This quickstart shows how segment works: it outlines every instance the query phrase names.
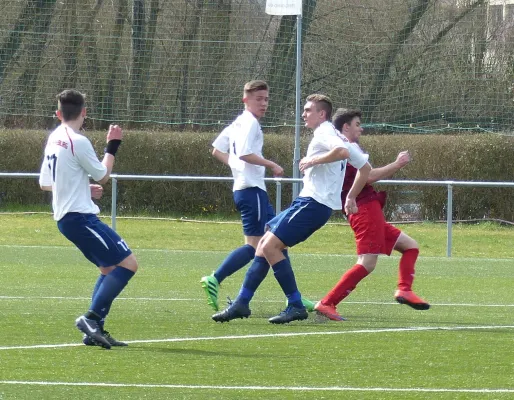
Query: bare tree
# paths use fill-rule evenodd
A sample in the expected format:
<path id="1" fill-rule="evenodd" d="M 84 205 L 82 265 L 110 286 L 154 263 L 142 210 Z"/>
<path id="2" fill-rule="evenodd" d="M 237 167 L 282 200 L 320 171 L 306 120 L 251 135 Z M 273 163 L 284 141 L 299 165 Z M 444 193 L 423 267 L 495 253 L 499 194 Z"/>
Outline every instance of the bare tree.
<path id="1" fill-rule="evenodd" d="M 196 111 L 194 116 L 194 120 L 200 122 L 209 122 L 221 118 L 216 114 L 224 96 L 224 86 L 222 83 L 227 72 L 226 67 L 226 58 L 228 51 L 231 26 L 230 27 L 231 7 L 232 0 L 214 0 L 207 2 L 203 11 L 200 32 L 201 36 L 200 47 L 198 54 L 198 94 L 195 99 L 196 105 Z M 204 95 L 209 92 L 209 96 Z"/>
<path id="2" fill-rule="evenodd" d="M 50 25 L 56 0 L 36 0 L 32 2 L 34 10 L 32 26 L 33 30 L 29 33 L 27 32 L 25 36 L 27 40 L 27 59 L 22 72 L 17 81 L 17 94 L 14 100 L 13 105 L 16 109 L 25 111 L 33 110 L 35 101 L 34 92 L 41 67 L 44 49 L 47 42 Z"/>
<path id="3" fill-rule="evenodd" d="M 88 93 L 88 108 L 92 111 L 92 115 L 100 115 L 100 110 L 102 109 L 103 91 L 102 79 L 100 73 L 100 65 L 99 61 L 97 41 L 95 33 L 95 22 L 102 7 L 104 0 L 95 0 L 94 6 L 90 8 L 86 8 L 87 12 L 85 19 L 85 24 L 81 34 L 85 57 L 84 56 L 85 70 L 85 78 L 89 83 L 88 87 L 91 88 L 91 93 Z"/>
<path id="4" fill-rule="evenodd" d="M 271 63 L 267 78 L 273 98 L 274 107 L 268 115 L 271 124 L 275 124 L 279 122 L 283 119 L 283 115 L 288 99 L 292 98 L 294 94 L 294 80 L 296 68 L 296 34 L 297 16 L 291 15 L 281 17 L 280 23 L 277 34 L 274 41 L 271 57 Z M 302 33 L 302 44 L 311 24 L 316 8 L 317 0 L 303 0 Z"/>
<path id="5" fill-rule="evenodd" d="M 159 0 L 150 0 L 150 12 L 148 21 L 146 17 L 145 4 L 145 0 L 134 0 L 133 4 L 132 21 L 132 55 L 130 69 L 130 89 L 127 101 L 127 106 L 131 121 L 136 121 L 144 116 L 148 103 L 146 92 L 146 87 L 148 82 L 156 31 L 159 8 Z"/>
<path id="6" fill-rule="evenodd" d="M 116 78 L 119 73 L 119 63 L 121 48 L 121 43 L 125 22 L 127 18 L 128 7 L 127 0 L 118 0 L 118 5 L 116 13 L 112 35 L 113 38 L 108 47 L 108 57 L 109 57 L 106 76 L 104 79 L 104 88 L 102 91 L 104 95 L 100 112 L 100 119 L 104 121 L 103 126 L 108 125 L 108 122 L 114 120 L 116 112 L 114 106 L 114 101 Z"/>
<path id="7" fill-rule="evenodd" d="M 180 60 L 181 64 L 180 73 L 180 81 L 179 88 L 177 92 L 177 100 L 180 105 L 178 119 L 181 121 L 188 121 L 188 106 L 190 59 L 193 48 L 193 43 L 195 43 L 198 36 L 200 25 L 200 21 L 204 4 L 204 0 L 195 0 L 191 2 L 193 5 L 191 16 L 187 15 L 183 23 L 184 28 L 182 36 L 180 40 L 182 48 Z M 185 129 L 185 124 L 181 124 L 181 129 Z"/>
<path id="8" fill-rule="evenodd" d="M 371 119 L 375 109 L 382 99 L 381 95 L 389 75 L 389 71 L 395 60 L 400 53 L 403 45 L 407 40 L 427 10 L 431 0 L 417 0 L 415 5 L 411 9 L 409 18 L 401 30 L 396 33 L 382 62 L 378 69 L 368 90 L 368 94 L 363 103 L 363 110 Z"/>
<path id="9" fill-rule="evenodd" d="M 62 56 L 64 59 L 64 71 L 62 76 L 61 87 L 62 89 L 69 88 L 73 88 L 76 86 L 78 71 L 77 72 L 78 59 L 78 49 L 81 41 L 79 33 L 77 18 L 77 0 L 67 0 L 64 4 L 65 10 L 64 27 L 66 33 L 64 43 L 64 50 Z"/>
<path id="10" fill-rule="evenodd" d="M 31 0 L 27 0 L 16 22 L 12 28 L 9 34 L 0 47 L 0 82 L 2 82 L 6 69 L 10 62 L 16 55 L 21 45 L 25 32 L 31 27 L 34 22 L 35 16 L 37 12 L 37 1 Z"/>

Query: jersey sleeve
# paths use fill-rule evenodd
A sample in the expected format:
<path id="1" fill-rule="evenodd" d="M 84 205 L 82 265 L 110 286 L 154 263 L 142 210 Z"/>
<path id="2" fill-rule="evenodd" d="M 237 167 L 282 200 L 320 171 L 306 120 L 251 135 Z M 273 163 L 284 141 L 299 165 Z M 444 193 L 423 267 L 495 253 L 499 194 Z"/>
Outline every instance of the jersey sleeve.
<path id="1" fill-rule="evenodd" d="M 86 172 L 91 176 L 93 180 L 100 181 L 106 175 L 107 171 L 107 167 L 105 166 L 99 161 L 97 156 L 90 141 L 86 138 L 81 138 L 83 139 L 76 142 L 75 154 L 77 158 L 79 163 Z"/>
<path id="2" fill-rule="evenodd" d="M 39 184 L 41 186 L 52 186 L 52 181 L 51 170 L 47 160 L 46 159 L 46 155 L 44 155 L 40 171 Z"/>
<path id="3" fill-rule="evenodd" d="M 214 141 L 212 144 L 213 147 L 218 150 L 224 153 L 228 153 L 230 148 L 230 139 L 229 130 L 230 132 L 229 126 L 222 131 Z"/>
<path id="4" fill-rule="evenodd" d="M 350 154 L 348 161 L 351 165 L 358 169 L 362 168 L 368 161 L 369 157 L 369 155 L 362 152 L 362 150 L 356 145 L 350 144 L 348 147 Z"/>
<path id="5" fill-rule="evenodd" d="M 234 142 L 237 156 L 239 157 L 247 155 L 254 153 L 258 153 L 258 150 L 254 149 L 254 147 L 259 130 L 259 125 L 256 119 L 253 121 L 249 121 L 241 125 L 241 130 L 235 136 Z"/>
<path id="6" fill-rule="evenodd" d="M 342 140 L 339 136 L 330 135 L 326 134 L 328 135 L 323 135 L 323 142 L 326 146 L 327 150 L 332 150 L 336 148 L 343 148 L 348 149 L 349 145 Z"/>

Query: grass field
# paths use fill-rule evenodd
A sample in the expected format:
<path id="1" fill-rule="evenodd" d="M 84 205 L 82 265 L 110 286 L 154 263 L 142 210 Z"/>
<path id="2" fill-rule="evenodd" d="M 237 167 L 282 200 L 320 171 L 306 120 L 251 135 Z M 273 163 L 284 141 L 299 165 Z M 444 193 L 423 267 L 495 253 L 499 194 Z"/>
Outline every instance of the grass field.
<path id="1" fill-rule="evenodd" d="M 266 320 L 284 308 L 284 296 L 271 274 L 252 301 L 252 317 L 223 324 L 214 323 L 199 284 L 200 277 L 211 272 L 230 250 L 241 243 L 241 225 L 147 220 L 119 219 L 118 230 L 138 257 L 141 269 L 113 306 L 106 326 L 116 338 L 128 341 L 130 347 L 107 350 L 82 346 L 73 319 L 87 310 L 97 271 L 62 237 L 49 215 L 0 215 L 0 399 L 212 399 L 514 399 L 514 229 L 490 224 L 454 227 L 454 258 L 445 259 L 446 231 L 445 225 L 424 224 L 401 227 L 420 242 L 421 252 L 414 289 L 433 304 L 429 311 L 416 311 L 393 301 L 399 257 L 382 258 L 377 268 L 338 309 L 349 320 L 342 322 L 329 321 L 313 314 L 305 321 L 275 327 Z M 355 261 L 353 239 L 348 226 L 330 225 L 290 252 L 301 294 L 314 300 L 320 298 Z M 220 295 L 236 297 L 245 269 L 224 281 Z"/>

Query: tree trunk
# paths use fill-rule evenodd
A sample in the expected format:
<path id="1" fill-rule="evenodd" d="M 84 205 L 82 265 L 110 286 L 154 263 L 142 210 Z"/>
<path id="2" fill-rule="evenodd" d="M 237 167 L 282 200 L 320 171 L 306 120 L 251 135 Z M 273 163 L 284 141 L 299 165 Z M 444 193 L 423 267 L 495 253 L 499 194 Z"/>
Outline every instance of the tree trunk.
<path id="1" fill-rule="evenodd" d="M 56 1 L 57 0 L 37 0 L 31 3 L 35 8 L 33 16 L 33 29 L 30 34 L 26 33 L 27 43 L 27 58 L 23 71 L 19 77 L 16 85 L 18 94 L 13 101 L 13 105 L 15 113 L 21 113 L 25 114 L 34 113 L 34 106 L 35 98 L 34 93 L 37 86 L 37 79 L 40 71 L 43 54 L 48 37 L 48 33 Z"/>
<path id="2" fill-rule="evenodd" d="M 195 99 L 196 105 L 196 110 L 194 118 L 194 122 L 205 123 L 215 123 L 222 118 L 218 114 L 220 111 L 219 107 L 222 102 L 224 95 L 223 89 L 225 88 L 224 79 L 227 73 L 225 61 L 229 44 L 230 28 L 231 0 L 216 0 L 208 2 L 205 8 L 202 18 L 201 37 L 200 63 L 199 96 Z"/>
<path id="3" fill-rule="evenodd" d="M 65 3 L 65 29 L 66 33 L 64 41 L 65 47 L 62 55 L 64 59 L 64 71 L 61 84 L 61 89 L 75 88 L 78 75 L 77 67 L 78 63 L 78 49 L 81 41 L 78 33 L 77 14 L 77 0 L 67 0 Z"/>
<path id="4" fill-rule="evenodd" d="M 24 34 L 34 21 L 37 10 L 37 1 L 32 0 L 28 0 L 25 5 L 20 14 L 17 21 L 2 45 L 0 48 L 0 83 L 2 83 L 5 72 L 10 61 L 15 57 L 23 39 Z"/>
<path id="5" fill-rule="evenodd" d="M 148 105 L 146 92 L 146 88 L 150 73 L 150 68 L 156 32 L 156 27 L 159 10 L 159 0 L 151 0 L 149 20 L 146 21 L 144 0 L 134 0 L 132 23 L 132 54 L 130 74 L 131 84 L 127 104 L 131 122 L 136 122 L 143 119 Z"/>
<path id="6" fill-rule="evenodd" d="M 150 68 L 152 64 L 153 51 L 155 46 L 155 41 L 157 29 L 157 22 L 160 9 L 160 0 L 150 0 L 150 10 L 148 23 L 148 27 L 145 40 L 145 50 L 142 61 L 143 76 L 142 89 L 143 96 L 142 109 L 142 113 L 144 116 L 151 102 L 150 98 L 154 96 L 148 96 L 147 89 L 147 85 L 150 80 Z"/>
<path id="7" fill-rule="evenodd" d="M 200 20 L 204 4 L 204 0 L 194 0 L 194 8 L 192 17 L 192 21 L 185 20 L 183 24 L 184 30 L 181 40 L 182 46 L 182 50 L 178 53 L 182 55 L 179 88 L 177 92 L 177 100 L 180 105 L 179 112 L 180 129 L 185 129 L 188 119 L 188 109 L 187 105 L 188 99 L 190 58 L 193 47 L 193 41 L 197 40 L 200 24 Z"/>
<path id="8" fill-rule="evenodd" d="M 86 78 L 89 83 L 88 88 L 92 89 L 87 92 L 87 106 L 92 116 L 101 116 L 102 102 L 104 97 L 103 92 L 102 78 L 100 73 L 100 69 L 98 53 L 97 42 L 94 32 L 94 23 L 101 8 L 104 0 L 96 0 L 94 7 L 88 10 L 88 15 L 85 20 L 85 25 L 81 35 L 83 41 L 82 45 L 84 49 L 85 57 Z M 93 129 L 105 128 L 105 123 L 93 118 Z"/>
<path id="9" fill-rule="evenodd" d="M 284 122 L 284 112 L 288 100 L 294 96 L 295 90 L 296 56 L 296 32 L 297 16 L 293 15 L 281 16 L 280 25 L 275 39 L 271 57 L 271 64 L 267 79 L 270 89 L 270 97 L 273 103 L 273 108 L 267 114 L 267 119 L 270 124 L 276 125 Z M 316 8 L 317 0 L 303 0 L 302 33 L 302 47 L 303 49 L 304 39 L 309 29 Z"/>
<path id="10" fill-rule="evenodd" d="M 412 9 L 409 19 L 404 26 L 396 35 L 393 39 L 389 49 L 373 80 L 363 104 L 362 109 L 368 120 L 372 120 L 372 114 L 379 104 L 384 100 L 382 94 L 385 85 L 389 77 L 390 70 L 401 51 L 403 45 L 407 40 L 427 10 L 431 0 L 417 0 L 416 4 Z"/>
<path id="11" fill-rule="evenodd" d="M 116 88 L 115 84 L 119 68 L 118 66 L 119 62 L 121 47 L 121 42 L 123 31 L 128 9 L 127 0 L 119 0 L 112 36 L 112 40 L 108 49 L 108 54 L 112 55 L 107 64 L 105 72 L 104 87 L 103 91 L 104 95 L 102 106 L 100 114 L 100 118 L 104 121 L 104 127 L 117 118 L 114 112 L 114 96 Z"/>
<path id="12" fill-rule="evenodd" d="M 141 104 L 142 95 L 141 91 L 142 81 L 142 60 L 144 56 L 145 38 L 145 0 L 133 0 L 132 17 L 132 37 L 130 75 L 130 88 L 127 100 L 127 110 L 132 123 L 137 116 L 138 110 Z"/>

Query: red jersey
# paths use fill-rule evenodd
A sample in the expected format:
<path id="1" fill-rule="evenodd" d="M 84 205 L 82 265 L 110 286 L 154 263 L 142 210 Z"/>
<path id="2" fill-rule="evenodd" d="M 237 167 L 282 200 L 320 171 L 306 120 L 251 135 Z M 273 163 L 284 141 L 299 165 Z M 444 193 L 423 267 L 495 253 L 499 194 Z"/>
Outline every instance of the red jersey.
<path id="1" fill-rule="evenodd" d="M 383 191 L 377 192 L 372 185 L 366 184 L 362 190 L 359 194 L 356 199 L 357 206 L 367 203 L 374 200 L 378 200 L 383 208 L 387 194 Z M 358 170 L 347 162 L 341 197 L 344 206 L 349 191 L 354 183 L 356 176 Z"/>

